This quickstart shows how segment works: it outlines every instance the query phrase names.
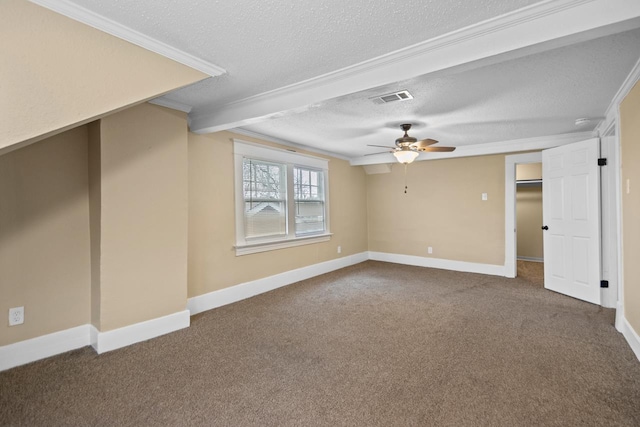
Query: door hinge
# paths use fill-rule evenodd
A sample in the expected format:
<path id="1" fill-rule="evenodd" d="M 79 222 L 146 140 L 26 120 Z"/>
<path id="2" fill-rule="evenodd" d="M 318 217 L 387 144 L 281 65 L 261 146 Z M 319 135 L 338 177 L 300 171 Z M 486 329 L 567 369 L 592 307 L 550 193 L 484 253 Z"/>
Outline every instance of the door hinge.
<path id="1" fill-rule="evenodd" d="M 609 283 L 608 280 L 601 280 L 601 283 L 600 284 L 601 288 L 607 288 L 609 287 Z"/>
<path id="2" fill-rule="evenodd" d="M 599 158 L 598 161 L 598 166 L 606 166 L 607 164 L 607 158 Z"/>

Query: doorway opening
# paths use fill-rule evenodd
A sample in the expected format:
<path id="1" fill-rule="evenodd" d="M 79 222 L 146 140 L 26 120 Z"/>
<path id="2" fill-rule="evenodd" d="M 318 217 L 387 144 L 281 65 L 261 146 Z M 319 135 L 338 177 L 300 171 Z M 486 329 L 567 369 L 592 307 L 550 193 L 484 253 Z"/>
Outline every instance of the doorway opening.
<path id="1" fill-rule="evenodd" d="M 567 144 L 541 152 L 506 156 L 505 161 L 505 277 L 515 277 L 520 274 L 517 257 L 521 260 L 529 255 L 517 250 L 519 235 L 516 216 L 516 199 L 517 195 L 516 172 L 518 164 L 543 163 L 545 182 L 543 190 L 543 218 L 545 230 L 543 240 L 543 286 L 547 289 L 606 307 L 613 307 L 617 305 L 619 260 L 617 256 L 619 244 L 616 203 L 619 199 L 619 168 L 617 147 L 613 138 L 604 137 L 601 144 L 597 138 Z M 600 158 L 608 158 L 605 167 L 601 164 Z"/>
<path id="2" fill-rule="evenodd" d="M 544 279 L 543 223 L 542 162 L 516 164 L 516 275 L 525 278 L 530 282 L 543 287 Z"/>
<path id="3" fill-rule="evenodd" d="M 538 262 L 539 265 L 532 265 L 535 261 L 541 261 L 543 257 L 542 251 L 539 251 L 539 255 L 527 255 L 522 253 L 518 253 L 518 239 L 526 239 L 526 235 L 522 237 L 518 236 L 517 217 L 517 205 L 516 201 L 517 193 L 517 186 L 522 186 L 528 184 L 516 184 L 516 171 L 518 167 L 523 166 L 522 171 L 527 170 L 527 174 L 534 170 L 537 166 L 526 166 L 538 164 L 542 166 L 542 156 L 541 152 L 512 155 L 506 156 L 505 161 L 505 276 L 514 278 L 519 274 L 517 256 L 535 258 L 541 258 L 538 260 L 519 260 L 522 267 L 521 271 L 525 274 L 523 269 L 528 266 L 533 270 L 541 269 L 543 277 L 544 265 L 542 262 Z M 541 183 L 542 173 L 540 168 L 539 188 L 541 193 L 542 187 Z M 528 175 L 523 175 L 521 171 L 521 181 L 524 181 Z M 533 178 L 530 185 L 534 189 L 534 183 Z M 540 193 L 540 207 L 542 204 L 542 196 Z M 542 223 L 537 228 L 542 231 L 540 228 Z M 526 262 L 532 264 L 523 264 Z M 540 283 L 543 284 L 543 279 Z"/>

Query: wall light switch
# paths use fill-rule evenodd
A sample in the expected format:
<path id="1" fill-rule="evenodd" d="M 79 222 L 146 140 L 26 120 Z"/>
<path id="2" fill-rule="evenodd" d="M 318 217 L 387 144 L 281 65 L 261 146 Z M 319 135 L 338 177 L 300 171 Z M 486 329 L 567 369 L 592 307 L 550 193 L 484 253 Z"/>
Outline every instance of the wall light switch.
<path id="1" fill-rule="evenodd" d="M 488 199 L 488 193 L 482 193 L 482 199 L 483 201 L 487 201 Z"/>
<path id="2" fill-rule="evenodd" d="M 631 179 L 627 178 L 626 183 L 626 194 L 630 194 L 630 180 Z"/>

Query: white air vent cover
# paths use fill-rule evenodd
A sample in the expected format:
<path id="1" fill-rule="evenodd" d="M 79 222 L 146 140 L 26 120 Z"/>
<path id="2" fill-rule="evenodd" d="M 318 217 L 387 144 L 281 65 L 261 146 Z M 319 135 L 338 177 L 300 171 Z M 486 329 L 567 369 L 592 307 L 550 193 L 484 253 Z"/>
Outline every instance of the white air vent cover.
<path id="1" fill-rule="evenodd" d="M 398 101 L 403 101 L 413 99 L 413 97 L 408 91 L 405 90 L 397 92 L 382 95 L 370 98 L 373 102 L 377 104 L 381 104 Z"/>

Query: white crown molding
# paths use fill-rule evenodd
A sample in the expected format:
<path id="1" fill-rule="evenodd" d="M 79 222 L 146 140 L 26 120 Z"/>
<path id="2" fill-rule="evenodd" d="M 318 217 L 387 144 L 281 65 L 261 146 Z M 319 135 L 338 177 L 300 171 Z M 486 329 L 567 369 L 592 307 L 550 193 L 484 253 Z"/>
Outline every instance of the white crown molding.
<path id="1" fill-rule="evenodd" d="M 342 155 L 297 143 L 263 134 L 240 128 L 229 129 L 230 132 L 257 139 L 274 143 L 305 151 L 328 156 L 348 161 L 352 159 Z"/>
<path id="2" fill-rule="evenodd" d="M 598 135 L 601 136 L 607 135 L 615 124 L 618 113 L 619 106 L 624 99 L 635 85 L 640 79 L 640 58 L 634 66 L 619 89 L 616 93 L 608 107 L 605 114 L 605 118 L 599 123 L 594 132 Z"/>
<path id="3" fill-rule="evenodd" d="M 468 157 L 485 155 L 510 153 L 551 148 L 592 138 L 592 132 L 577 132 L 572 133 L 520 139 L 464 146 L 458 147 L 455 151 L 448 153 L 433 153 L 421 154 L 415 161 L 424 161 L 453 158 Z M 352 166 L 397 162 L 392 154 L 381 154 L 376 156 L 365 156 L 350 160 Z"/>
<path id="4" fill-rule="evenodd" d="M 218 66 L 139 32 L 76 4 L 68 0 L 29 0 L 32 2 L 46 8 L 72 19 L 83 23 L 104 32 L 124 40 L 200 71 L 213 77 L 225 74 L 226 70 Z"/>
<path id="5" fill-rule="evenodd" d="M 190 115 L 192 133 L 208 133 L 224 130 L 254 123 L 287 110 L 298 109 L 330 99 L 398 81 L 415 77 L 480 60 L 498 61 L 495 56 L 542 44 L 568 36 L 575 36 L 571 42 L 582 41 L 595 36 L 586 33 L 590 30 L 621 23 L 640 16 L 640 3 L 636 0 L 547 0 L 414 45 L 364 62 L 284 87 L 221 106 L 213 111 L 194 111 Z"/>
<path id="6" fill-rule="evenodd" d="M 454 271 L 477 273 L 498 276 L 505 276 L 504 265 L 497 265 L 476 263 L 444 259 L 423 257 L 417 256 L 398 254 L 369 251 L 369 258 L 370 260 L 387 262 L 415 266 L 442 269 Z"/>
<path id="7" fill-rule="evenodd" d="M 180 312 L 130 325 L 113 330 L 102 332 L 98 331 L 94 326 L 91 326 L 90 337 L 91 344 L 97 353 L 99 354 L 117 349 L 176 331 L 190 326 L 190 313 L 188 309 Z"/>
<path id="8" fill-rule="evenodd" d="M 215 308 L 230 304 L 245 299 L 294 283 L 336 270 L 363 262 L 368 259 L 368 252 L 361 253 L 340 258 L 289 271 L 275 275 L 240 284 L 202 295 L 194 297 L 188 299 L 187 307 L 193 315 Z"/>
<path id="9" fill-rule="evenodd" d="M 76 327 L 30 339 L 7 345 L 0 347 L 0 371 L 6 370 L 11 368 L 32 362 L 90 345 L 90 325 L 82 325 Z"/>
<path id="10" fill-rule="evenodd" d="M 187 113 L 187 114 L 191 111 L 192 107 L 189 105 L 170 99 L 165 96 L 163 96 L 148 101 L 149 103 L 164 107 L 175 110 Z"/>

